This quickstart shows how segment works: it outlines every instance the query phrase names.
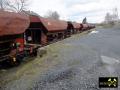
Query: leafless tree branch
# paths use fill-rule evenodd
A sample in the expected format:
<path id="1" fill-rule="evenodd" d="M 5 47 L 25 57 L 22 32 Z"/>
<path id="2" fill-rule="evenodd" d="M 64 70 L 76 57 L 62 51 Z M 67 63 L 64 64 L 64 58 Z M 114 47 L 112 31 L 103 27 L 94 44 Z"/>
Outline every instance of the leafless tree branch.
<path id="1" fill-rule="evenodd" d="M 60 16 L 57 11 L 48 11 L 44 17 L 49 18 L 50 18 L 54 19 L 59 20 Z"/>
<path id="2" fill-rule="evenodd" d="M 20 11 L 26 10 L 27 6 L 27 4 L 28 0 L 12 0 L 14 1 L 8 0 L 0 0 L 0 8 L 2 9 L 13 10 L 11 11 L 22 12 Z"/>

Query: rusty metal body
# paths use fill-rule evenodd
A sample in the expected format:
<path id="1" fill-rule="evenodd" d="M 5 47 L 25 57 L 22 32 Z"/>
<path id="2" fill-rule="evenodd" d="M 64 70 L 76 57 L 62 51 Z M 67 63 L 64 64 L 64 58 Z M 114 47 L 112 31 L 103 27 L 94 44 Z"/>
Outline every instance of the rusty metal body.
<path id="1" fill-rule="evenodd" d="M 80 24 L 80 23 L 73 22 L 72 25 L 73 23 L 74 28 L 76 33 L 79 33 L 81 31 L 82 27 Z"/>
<path id="2" fill-rule="evenodd" d="M 0 24 L 0 36 L 9 35 L 19 34 L 24 33 L 26 29 L 29 25 L 29 16 L 23 13 L 17 13 L 2 11 L 0 11 L 0 22 L 3 22 L 1 23 Z"/>
<path id="3" fill-rule="evenodd" d="M 29 25 L 29 16 L 23 13 L 17 13 L 4 11 L 0 11 L 0 22 L 3 22 L 1 23 L 0 24 L 0 61 L 2 61 L 7 60 L 13 64 L 13 63 L 16 64 L 17 64 L 16 62 L 16 58 L 22 54 L 24 50 L 24 39 L 23 34 Z M 17 48 L 17 44 L 19 43 L 19 45 Z M 12 61 L 14 62 L 11 62 Z"/>
<path id="4" fill-rule="evenodd" d="M 31 23 L 28 29 L 31 34 L 30 36 L 33 37 L 32 40 L 34 37 L 35 36 L 34 34 L 37 33 L 39 32 L 41 34 L 37 36 L 41 36 L 38 38 L 38 41 L 35 41 L 42 45 L 44 45 L 50 42 L 54 41 L 58 39 L 63 39 L 64 37 L 65 32 L 67 29 L 67 23 L 66 21 L 58 20 L 50 19 L 37 16 L 33 15 L 30 15 L 30 21 Z M 33 31 L 35 33 L 33 34 Z M 31 43 L 36 43 L 34 42 L 33 42 Z"/>

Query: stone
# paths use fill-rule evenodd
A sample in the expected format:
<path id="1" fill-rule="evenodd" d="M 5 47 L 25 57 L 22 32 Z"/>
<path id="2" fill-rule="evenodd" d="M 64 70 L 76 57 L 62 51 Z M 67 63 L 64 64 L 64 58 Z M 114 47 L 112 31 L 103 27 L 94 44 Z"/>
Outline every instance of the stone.
<path id="1" fill-rule="evenodd" d="M 45 54 L 47 54 L 47 50 L 43 47 L 39 48 L 38 47 L 38 51 L 37 55 L 41 57 Z"/>

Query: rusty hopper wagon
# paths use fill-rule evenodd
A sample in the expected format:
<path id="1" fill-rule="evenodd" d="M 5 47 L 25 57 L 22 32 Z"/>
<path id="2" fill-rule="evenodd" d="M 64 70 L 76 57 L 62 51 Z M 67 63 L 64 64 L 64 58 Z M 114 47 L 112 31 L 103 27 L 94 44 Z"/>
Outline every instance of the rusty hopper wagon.
<path id="1" fill-rule="evenodd" d="M 45 18 L 41 18 L 40 17 L 41 21 L 45 27 L 47 32 L 46 37 L 47 37 L 47 41 L 48 43 L 51 42 L 57 41 L 57 40 L 65 38 L 65 34 L 66 36 L 65 32 L 67 31 L 67 22 L 66 21 L 58 20 L 51 19 Z"/>
<path id="2" fill-rule="evenodd" d="M 82 28 L 82 32 L 83 31 L 89 30 L 95 28 L 95 26 L 96 25 L 92 24 L 86 23 L 88 24 L 81 24 Z"/>
<path id="3" fill-rule="evenodd" d="M 81 32 L 82 28 L 82 27 L 80 23 L 72 22 L 74 28 L 74 32 L 77 33 Z"/>
<path id="4" fill-rule="evenodd" d="M 26 38 L 26 42 L 30 45 L 30 44 L 33 45 L 38 44 L 42 46 L 46 45 L 51 42 L 53 42 L 59 39 L 63 39 L 65 35 L 65 31 L 67 30 L 67 22 L 58 20 L 51 19 L 45 18 L 39 16 L 31 15 L 30 18 L 30 25 L 28 29 L 26 30 L 25 34 Z"/>
<path id="5" fill-rule="evenodd" d="M 29 26 L 29 17 L 23 13 L 16 13 L 4 11 L 0 11 L 0 23 L 1 21 L 0 26 L 0 62 L 5 61 L 6 61 L 13 65 L 17 65 L 19 61 L 21 56 L 22 56 L 24 49 L 24 40 L 23 36 L 24 38 L 23 34 L 28 26 Z"/>
<path id="6" fill-rule="evenodd" d="M 89 29 L 89 25 L 87 24 L 82 24 L 82 31 L 90 30 Z"/>

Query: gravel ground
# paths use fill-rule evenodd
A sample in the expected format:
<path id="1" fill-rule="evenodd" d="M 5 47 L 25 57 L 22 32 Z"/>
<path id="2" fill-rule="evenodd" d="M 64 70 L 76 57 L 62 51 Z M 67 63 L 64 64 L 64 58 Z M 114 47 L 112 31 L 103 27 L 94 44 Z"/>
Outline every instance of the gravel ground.
<path id="1" fill-rule="evenodd" d="M 45 55 L 41 58 L 39 56 L 33 60 L 30 61 L 26 63 L 24 63 L 18 67 L 10 69 L 5 70 L 1 70 L 0 79 L 0 85 L 2 90 L 120 90 L 120 87 L 111 89 L 107 88 L 99 88 L 98 85 L 98 81 L 99 77 L 110 76 L 117 76 L 119 79 L 120 73 L 120 55 L 120 47 L 119 49 L 120 43 L 120 42 L 117 41 L 120 39 L 120 30 L 116 29 L 95 29 L 97 30 L 90 33 L 85 32 L 84 34 L 80 34 L 74 35 L 73 36 L 69 38 L 50 45 L 45 47 L 46 51 L 47 49 L 47 54 Z"/>

